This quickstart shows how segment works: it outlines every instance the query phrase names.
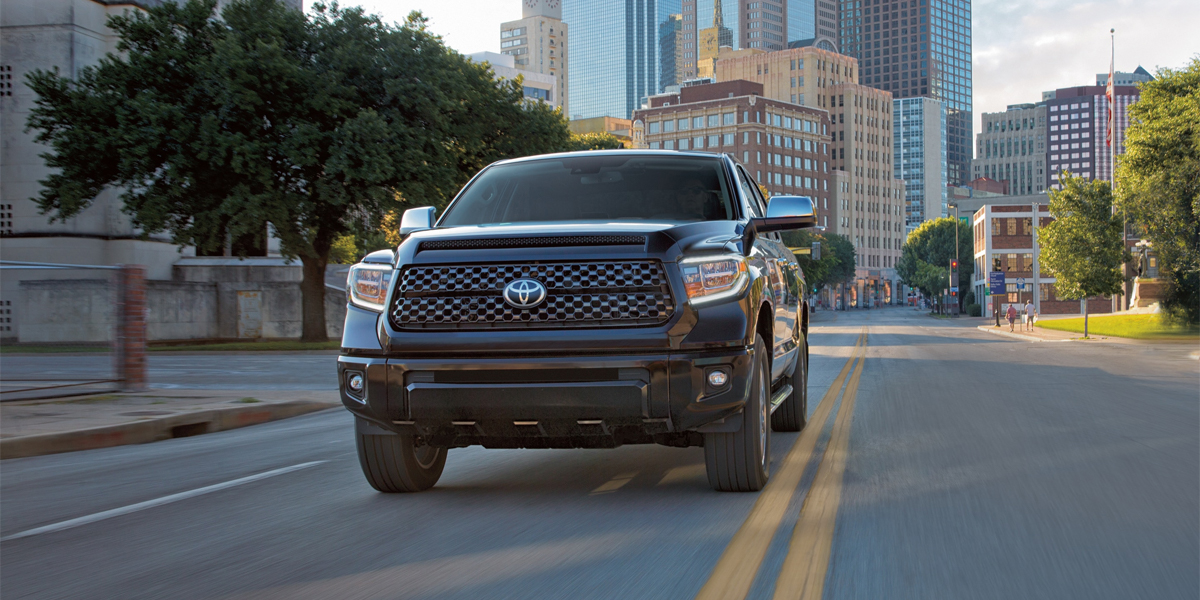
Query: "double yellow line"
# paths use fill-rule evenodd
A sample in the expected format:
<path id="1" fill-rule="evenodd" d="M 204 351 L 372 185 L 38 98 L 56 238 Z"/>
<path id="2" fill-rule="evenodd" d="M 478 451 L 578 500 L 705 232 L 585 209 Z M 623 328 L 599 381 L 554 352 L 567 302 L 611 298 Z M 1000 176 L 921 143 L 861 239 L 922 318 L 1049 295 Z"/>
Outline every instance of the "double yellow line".
<path id="1" fill-rule="evenodd" d="M 775 600 L 799 598 L 815 600 L 821 598 L 828 565 L 846 461 L 849 430 L 866 351 L 868 331 L 864 327 L 848 360 L 822 399 L 809 422 L 775 474 L 764 488 L 749 515 L 732 539 L 697 596 L 697 600 L 736 600 L 745 598 L 760 568 L 770 544 L 784 517 L 787 508 L 813 455 L 817 441 L 843 386 L 849 376 L 829 442 L 797 522 L 782 569 L 775 585 Z"/>

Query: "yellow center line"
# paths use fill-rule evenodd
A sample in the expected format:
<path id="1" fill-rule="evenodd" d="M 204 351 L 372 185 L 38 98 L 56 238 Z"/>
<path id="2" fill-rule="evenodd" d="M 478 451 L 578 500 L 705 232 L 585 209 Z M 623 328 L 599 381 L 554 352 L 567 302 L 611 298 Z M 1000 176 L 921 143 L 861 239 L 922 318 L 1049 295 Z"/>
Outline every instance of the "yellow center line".
<path id="1" fill-rule="evenodd" d="M 810 420 L 785 458 L 780 468 L 767 483 L 745 521 L 733 537 L 714 568 L 708 580 L 696 596 L 697 600 L 735 600 L 745 598 L 757 574 L 771 541 L 781 522 L 803 474 L 810 461 L 818 439 L 844 382 L 855 360 L 865 353 L 866 331 L 865 326 L 847 362 L 822 399 Z"/>
<path id="2" fill-rule="evenodd" d="M 849 436 L 857 392 L 863 370 L 864 352 L 846 388 L 827 447 L 810 490 L 806 497 L 775 587 L 774 600 L 795 599 L 818 600 L 822 597 L 828 567 L 847 458 Z"/>

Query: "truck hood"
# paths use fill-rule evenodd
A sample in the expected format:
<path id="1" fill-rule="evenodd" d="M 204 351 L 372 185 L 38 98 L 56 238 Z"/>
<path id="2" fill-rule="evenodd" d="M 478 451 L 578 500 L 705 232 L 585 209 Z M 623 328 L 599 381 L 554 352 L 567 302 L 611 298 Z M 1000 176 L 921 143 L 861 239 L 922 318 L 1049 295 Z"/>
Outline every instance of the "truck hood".
<path id="1" fill-rule="evenodd" d="M 668 257 L 684 254 L 740 251 L 745 223 L 736 221 L 674 222 L 592 222 L 570 221 L 485 225 L 439 228 L 415 232 L 409 235 L 398 248 L 397 265 L 434 259 L 461 258 L 449 255 L 466 251 L 495 250 L 525 248 L 543 255 L 560 251 L 551 248 L 607 247 L 613 250 L 623 247 L 639 252 Z M 626 240 L 619 244 L 613 244 L 613 238 L 645 238 L 642 243 L 632 243 Z M 523 246 L 522 240 L 529 240 L 529 246 Z M 461 242 L 452 245 L 445 242 Z"/>

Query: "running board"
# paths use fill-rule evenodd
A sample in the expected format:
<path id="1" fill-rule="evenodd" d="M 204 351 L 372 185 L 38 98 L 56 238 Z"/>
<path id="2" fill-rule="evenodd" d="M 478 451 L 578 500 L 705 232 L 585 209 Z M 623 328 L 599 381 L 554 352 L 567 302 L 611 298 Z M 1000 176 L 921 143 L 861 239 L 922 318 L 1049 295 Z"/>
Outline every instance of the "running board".
<path id="1" fill-rule="evenodd" d="M 772 396 L 771 403 L 771 413 L 773 414 L 787 397 L 793 391 L 793 387 L 790 383 L 786 383 Z"/>

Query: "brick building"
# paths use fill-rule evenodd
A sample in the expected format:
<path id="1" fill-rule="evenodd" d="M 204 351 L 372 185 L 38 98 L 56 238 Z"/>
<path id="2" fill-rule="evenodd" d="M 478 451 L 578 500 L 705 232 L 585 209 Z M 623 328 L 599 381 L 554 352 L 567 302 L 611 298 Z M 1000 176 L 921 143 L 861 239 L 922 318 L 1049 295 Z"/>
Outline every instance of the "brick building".
<path id="1" fill-rule="evenodd" d="M 856 284 L 846 294 L 846 306 L 861 306 L 901 302 L 899 279 L 894 270 L 905 235 L 905 184 L 894 171 L 892 93 L 858 84 L 857 62 L 853 59 L 814 47 L 802 47 L 776 52 L 748 54 L 716 62 L 717 81 L 744 79 L 762 84 L 764 96 L 779 101 L 829 112 L 830 124 L 830 169 L 846 172 L 847 177 L 830 198 L 829 232 L 844 235 L 855 244 L 857 256 Z"/>
<path id="2" fill-rule="evenodd" d="M 984 295 L 988 287 L 988 272 L 993 270 L 996 260 L 1005 274 L 1006 292 L 999 300 L 999 308 L 1002 314 L 1012 302 L 1021 305 L 1031 299 L 1040 314 L 1081 314 L 1081 300 L 1068 300 L 1057 298 L 1054 287 L 1055 277 L 1041 266 L 1036 238 L 1036 229 L 1053 222 L 1046 203 L 1009 204 L 991 203 L 984 205 L 974 213 L 973 224 L 974 248 L 974 279 L 972 286 L 977 303 L 982 304 L 984 316 L 992 314 L 994 297 Z M 1110 313 L 1113 307 L 1112 298 L 1094 297 L 1088 299 L 1088 313 Z M 1039 218 L 1034 222 L 1034 207 Z"/>
<path id="3" fill-rule="evenodd" d="M 800 195 L 813 197 L 820 226 L 836 220 L 836 214 L 831 176 L 829 133 L 830 126 L 827 112 L 762 97 L 762 85 L 747 80 L 683 87 L 678 94 L 665 94 L 650 98 L 649 107 L 634 112 L 634 120 L 642 122 L 645 129 L 645 142 L 648 148 L 708 151 L 733 155 L 771 195 Z"/>

